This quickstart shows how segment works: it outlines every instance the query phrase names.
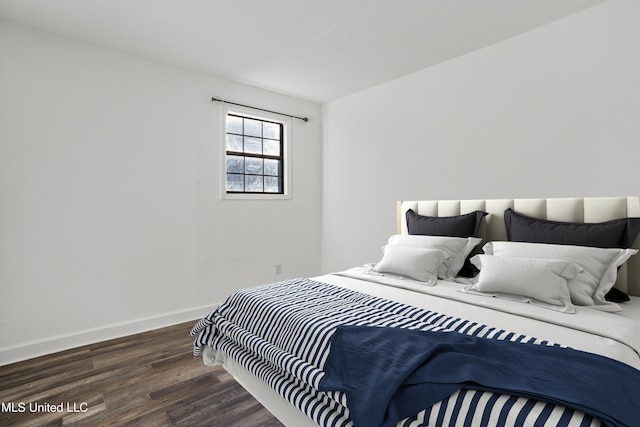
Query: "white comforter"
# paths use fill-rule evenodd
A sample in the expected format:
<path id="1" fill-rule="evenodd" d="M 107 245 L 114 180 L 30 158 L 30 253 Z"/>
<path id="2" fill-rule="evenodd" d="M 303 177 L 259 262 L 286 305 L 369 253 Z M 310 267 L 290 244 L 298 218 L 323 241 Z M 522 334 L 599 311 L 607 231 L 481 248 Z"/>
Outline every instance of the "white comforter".
<path id="1" fill-rule="evenodd" d="M 368 267 L 357 267 L 340 273 L 321 276 L 316 280 L 419 307 L 429 307 L 440 312 L 557 343 L 577 349 L 606 356 L 640 369 L 640 320 L 620 314 L 603 312 L 586 307 L 576 307 L 576 313 L 572 314 L 562 313 L 525 303 L 464 293 L 460 291 L 465 284 L 439 280 L 435 286 L 426 286 L 416 281 L 368 273 Z M 638 314 L 637 306 L 627 314 Z"/>

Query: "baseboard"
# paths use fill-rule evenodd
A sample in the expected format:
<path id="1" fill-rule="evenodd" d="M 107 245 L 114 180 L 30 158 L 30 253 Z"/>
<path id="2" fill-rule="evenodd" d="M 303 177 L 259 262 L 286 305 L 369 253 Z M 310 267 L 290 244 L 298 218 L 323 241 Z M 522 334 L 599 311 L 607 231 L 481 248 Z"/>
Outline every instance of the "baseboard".
<path id="1" fill-rule="evenodd" d="M 62 335 L 45 339 L 32 341 L 17 345 L 0 349 L 0 367 L 9 364 L 82 346 L 143 332 L 193 320 L 195 322 L 215 309 L 220 304 L 215 304 L 161 314 L 157 316 L 148 317 L 135 320 L 82 331 L 75 333 Z"/>

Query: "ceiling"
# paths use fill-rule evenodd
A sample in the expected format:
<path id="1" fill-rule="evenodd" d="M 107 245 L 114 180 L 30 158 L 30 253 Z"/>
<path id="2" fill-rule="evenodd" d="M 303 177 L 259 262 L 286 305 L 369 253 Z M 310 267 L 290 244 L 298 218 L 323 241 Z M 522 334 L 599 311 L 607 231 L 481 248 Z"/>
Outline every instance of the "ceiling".
<path id="1" fill-rule="evenodd" d="M 12 21 L 131 55 L 267 89 L 321 103 L 331 101 L 501 41 L 602 3 L 607 0 L 0 0 L 0 17 Z"/>

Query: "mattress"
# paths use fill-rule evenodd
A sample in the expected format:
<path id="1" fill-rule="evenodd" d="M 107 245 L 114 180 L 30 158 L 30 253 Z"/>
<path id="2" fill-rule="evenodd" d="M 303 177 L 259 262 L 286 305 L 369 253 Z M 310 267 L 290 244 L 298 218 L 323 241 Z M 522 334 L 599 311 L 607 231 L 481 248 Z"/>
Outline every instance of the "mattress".
<path id="1" fill-rule="evenodd" d="M 517 302 L 468 294 L 461 291 L 467 285 L 462 281 L 438 281 L 438 286 L 429 286 L 403 278 L 373 275 L 368 268 L 358 267 L 343 272 L 315 277 L 315 281 L 339 288 L 411 306 L 439 312 L 456 319 L 463 319 L 470 325 L 487 325 L 494 329 L 493 335 L 500 339 L 500 334 L 534 338 L 536 342 L 545 345 L 558 345 L 604 356 L 620 362 L 636 370 L 640 368 L 640 298 L 632 297 L 630 302 L 624 303 L 624 310 L 619 313 L 604 312 L 585 307 L 577 307 L 575 314 L 567 314 Z M 231 357 L 229 353 L 204 344 L 201 351 L 206 364 L 221 364 L 268 409 L 286 425 L 294 426 L 317 425 L 314 421 L 290 403 L 291 392 L 287 400 L 254 375 L 256 369 L 240 357 Z M 452 407 L 465 400 L 469 401 L 471 396 L 452 395 L 449 407 L 436 407 L 418 414 L 403 425 L 430 425 L 440 417 L 451 417 Z M 563 410 L 545 415 L 546 425 L 555 425 L 563 415 Z M 326 418 L 317 423 L 323 425 L 351 425 L 349 420 L 338 422 L 334 416 L 329 423 Z M 536 411 L 544 412 L 544 404 L 541 408 L 527 409 L 530 418 L 534 420 Z M 200 335 L 200 344 L 208 340 L 202 336 L 202 323 L 193 330 Z M 497 408 L 508 403 L 496 397 Z M 517 404 L 515 409 L 510 409 L 517 416 Z M 597 419 L 592 425 L 598 425 Z"/>

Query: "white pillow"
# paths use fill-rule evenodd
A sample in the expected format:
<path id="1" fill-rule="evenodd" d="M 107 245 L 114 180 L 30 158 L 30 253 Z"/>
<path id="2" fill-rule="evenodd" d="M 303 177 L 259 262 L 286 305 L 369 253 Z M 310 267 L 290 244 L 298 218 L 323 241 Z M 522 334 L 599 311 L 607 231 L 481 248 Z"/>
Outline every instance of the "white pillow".
<path id="1" fill-rule="evenodd" d="M 573 262 L 584 269 L 572 279 L 567 280 L 572 301 L 574 305 L 589 306 L 605 311 L 621 311 L 622 309 L 616 304 L 605 300 L 605 295 L 615 284 L 617 277 L 617 268 L 621 265 L 631 256 L 638 252 L 634 249 L 601 248 L 567 245 L 497 241 L 487 243 L 483 248 L 484 252 L 489 255 L 548 259 L 561 259 Z"/>
<path id="2" fill-rule="evenodd" d="M 575 308 L 571 301 L 567 280 L 575 277 L 581 269 L 574 263 L 563 260 L 552 260 L 532 258 L 504 257 L 487 255 L 477 255 L 470 259 L 474 265 L 480 269 L 478 282 L 469 287 L 468 290 L 492 294 L 499 297 L 503 294 L 525 296 L 525 301 L 557 310 L 562 312 L 575 313 Z"/>
<path id="3" fill-rule="evenodd" d="M 437 276 L 438 268 L 449 255 L 442 250 L 400 246 L 392 246 L 388 245 L 383 248 L 383 259 L 373 267 L 374 271 L 382 273 L 391 273 L 409 277 L 430 284 L 434 284 L 437 280 Z"/>
<path id="4" fill-rule="evenodd" d="M 394 235 L 389 238 L 388 245 L 397 246 L 415 247 L 429 249 L 438 249 L 443 251 L 448 254 L 448 258 L 443 262 L 438 270 L 438 278 L 443 279 L 448 279 L 456 277 L 458 273 L 463 266 L 466 259 L 469 254 L 482 240 L 481 238 L 471 237 L 466 238 L 458 237 L 439 236 L 417 235 Z"/>

